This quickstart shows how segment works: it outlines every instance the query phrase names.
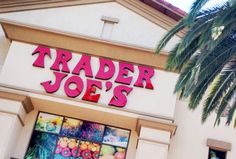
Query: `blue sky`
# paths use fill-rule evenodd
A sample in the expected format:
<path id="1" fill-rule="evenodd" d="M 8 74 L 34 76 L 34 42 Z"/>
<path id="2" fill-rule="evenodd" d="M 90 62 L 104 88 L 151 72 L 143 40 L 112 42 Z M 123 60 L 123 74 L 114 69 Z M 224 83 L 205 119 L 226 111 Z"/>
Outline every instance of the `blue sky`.
<path id="1" fill-rule="evenodd" d="M 191 6 L 191 4 L 196 0 L 164 0 L 168 2 L 169 2 L 175 6 L 176 6 L 185 11 L 188 12 Z M 214 4 L 218 4 L 227 1 L 225 0 L 210 0 L 206 5 L 205 7 L 210 7 L 216 5 Z"/>

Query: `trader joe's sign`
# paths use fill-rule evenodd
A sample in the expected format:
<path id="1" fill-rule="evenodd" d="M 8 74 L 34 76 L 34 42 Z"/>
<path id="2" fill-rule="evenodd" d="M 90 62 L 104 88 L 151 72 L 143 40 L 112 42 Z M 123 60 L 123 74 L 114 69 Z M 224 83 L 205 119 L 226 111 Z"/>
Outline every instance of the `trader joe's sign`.
<path id="1" fill-rule="evenodd" d="M 133 87 L 139 87 L 143 89 L 149 89 L 153 91 L 154 87 L 151 80 L 155 73 L 154 69 L 149 67 L 144 66 L 134 66 L 133 64 L 125 62 L 120 62 L 116 66 L 113 61 L 109 59 L 105 58 L 99 58 L 99 64 L 93 69 L 92 57 L 88 55 L 83 54 L 80 58 L 75 59 L 70 51 L 60 49 L 56 49 L 56 56 L 54 60 L 52 57 L 51 49 L 47 47 L 43 46 L 39 46 L 33 51 L 32 56 L 36 56 L 36 58 L 33 62 L 33 66 L 38 68 L 45 69 L 46 62 L 53 60 L 51 63 L 50 70 L 53 71 L 54 77 L 53 79 L 49 79 L 40 83 L 45 91 L 48 93 L 54 93 L 63 88 L 64 92 L 68 97 L 75 98 L 79 96 L 84 100 L 97 103 L 102 95 L 101 90 L 106 90 L 104 92 L 113 91 L 113 95 L 107 104 L 113 106 L 120 107 L 124 107 L 127 103 L 129 94 L 133 92 Z M 72 67 L 69 67 L 69 62 L 76 60 L 76 64 Z M 86 78 L 81 78 L 82 71 Z M 138 71 L 136 74 L 134 71 Z M 134 69 L 136 67 L 139 69 Z M 137 76 L 134 76 L 135 73 Z"/>

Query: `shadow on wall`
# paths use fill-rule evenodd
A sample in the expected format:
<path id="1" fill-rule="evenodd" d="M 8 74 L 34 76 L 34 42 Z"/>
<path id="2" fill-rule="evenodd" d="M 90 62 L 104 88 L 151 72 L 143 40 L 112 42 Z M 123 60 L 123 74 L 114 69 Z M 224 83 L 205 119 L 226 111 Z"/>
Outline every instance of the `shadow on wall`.
<path id="1" fill-rule="evenodd" d="M 4 34 L 2 27 L 0 25 L 0 49 L 1 47 L 0 52 L 0 72 L 1 70 L 7 55 L 8 51 L 10 47 L 10 40 L 7 39 Z"/>

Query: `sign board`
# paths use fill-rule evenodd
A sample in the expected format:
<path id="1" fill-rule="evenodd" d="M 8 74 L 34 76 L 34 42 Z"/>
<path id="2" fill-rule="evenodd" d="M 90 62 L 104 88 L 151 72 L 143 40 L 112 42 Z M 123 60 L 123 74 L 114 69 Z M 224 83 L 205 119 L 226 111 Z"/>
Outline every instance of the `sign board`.
<path id="1" fill-rule="evenodd" d="M 9 52 L 0 75 L 0 83 L 4 85 L 34 92 L 54 94 L 58 96 L 64 96 L 97 103 L 111 107 L 111 106 L 149 114 L 163 116 L 172 118 L 174 113 L 176 97 L 173 93 L 175 83 L 177 79 L 177 74 L 158 70 L 147 66 L 138 65 L 127 62 L 114 60 L 101 57 L 94 57 L 84 53 L 74 53 L 66 50 L 50 48 L 45 46 L 40 46 L 22 43 L 13 41 L 9 50 Z"/>

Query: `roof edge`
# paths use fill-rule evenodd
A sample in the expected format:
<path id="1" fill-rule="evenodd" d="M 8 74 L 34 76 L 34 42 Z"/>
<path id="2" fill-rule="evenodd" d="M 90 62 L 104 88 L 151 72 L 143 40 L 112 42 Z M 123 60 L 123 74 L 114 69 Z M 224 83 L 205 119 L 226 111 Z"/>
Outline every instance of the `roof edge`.
<path id="1" fill-rule="evenodd" d="M 177 21 L 178 21 L 183 18 L 183 17 L 187 15 L 187 13 L 181 9 L 168 2 L 164 0 L 139 0 L 141 1 L 147 5 L 152 6 L 150 7 L 154 8 L 159 11 Z"/>
<path id="2" fill-rule="evenodd" d="M 94 56 L 110 58 L 115 60 L 131 62 L 131 63 L 144 65 L 154 67 L 154 68 L 164 70 L 165 68 L 166 61 L 168 57 L 167 53 L 163 52 L 159 55 L 154 54 L 153 50 L 137 47 L 130 45 L 107 41 L 84 36 L 68 32 L 63 32 L 55 29 L 51 29 L 44 27 L 40 27 L 33 25 L 29 25 L 24 23 L 20 23 L 15 21 L 11 21 L 3 19 L 0 19 L 0 23 L 4 31 L 6 37 L 12 41 L 17 41 L 32 44 L 43 45 L 48 46 L 53 48 L 57 48 L 64 49 L 72 51 L 76 53 L 86 53 Z M 125 52 L 125 54 L 121 54 L 121 52 Z"/>
<path id="3" fill-rule="evenodd" d="M 174 19 L 160 11 L 144 3 L 139 0 L 69 0 L 71 1 L 65 0 L 42 0 L 44 1 L 38 0 L 4 0 L 0 1 L 0 13 L 16 12 L 23 11 L 41 9 L 53 8 L 69 6 L 83 5 L 90 4 L 101 3 L 116 2 L 121 5 L 129 9 L 150 21 L 158 25 L 166 30 L 170 30 L 177 22 L 178 21 Z M 180 37 L 180 38 L 184 36 L 185 32 L 186 31 L 181 31 L 176 35 Z M 175 14 L 176 15 L 177 14 L 173 12 L 173 14 Z"/>

